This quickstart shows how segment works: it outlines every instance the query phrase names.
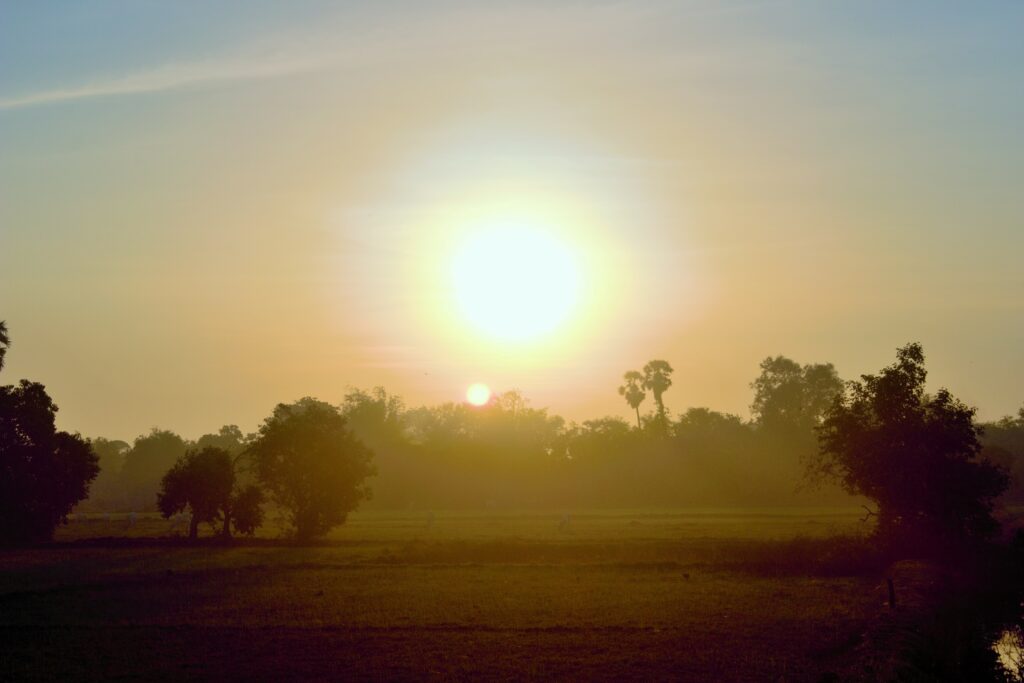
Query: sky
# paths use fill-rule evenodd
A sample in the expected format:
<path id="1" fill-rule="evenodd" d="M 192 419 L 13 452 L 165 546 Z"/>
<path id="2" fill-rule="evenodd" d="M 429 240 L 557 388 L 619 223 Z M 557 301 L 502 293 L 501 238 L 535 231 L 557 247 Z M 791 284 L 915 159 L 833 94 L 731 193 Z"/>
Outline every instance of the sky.
<path id="1" fill-rule="evenodd" d="M 533 404 L 574 419 L 631 413 L 616 391 L 623 372 L 660 357 L 676 368 L 668 409 L 705 406 L 746 416 L 760 359 L 781 353 L 803 363 L 833 362 L 844 379 L 880 369 L 909 340 L 924 344 L 932 387 L 945 386 L 992 420 L 1024 404 L 1024 40 L 1024 3 L 755 1 L 717 2 L 129 2 L 19 3 L 0 1 L 0 311 L 13 339 L 2 381 L 43 381 L 61 409 L 57 422 L 66 430 L 129 440 L 157 425 L 193 437 L 233 422 L 249 432 L 279 403 L 309 395 L 337 403 L 351 387 L 384 386 L 413 406 L 460 400 L 471 383 L 521 390 Z M 470 284 L 452 279 L 469 245 L 500 230 L 545 235 L 523 250 L 492 241 L 476 259 Z M 557 300 L 564 304 L 545 331 L 526 340 L 492 333 Z M 573 272 L 572 295 L 528 299 L 546 279 L 546 265 Z M 466 297 L 497 301 L 487 322 L 467 314 Z"/>

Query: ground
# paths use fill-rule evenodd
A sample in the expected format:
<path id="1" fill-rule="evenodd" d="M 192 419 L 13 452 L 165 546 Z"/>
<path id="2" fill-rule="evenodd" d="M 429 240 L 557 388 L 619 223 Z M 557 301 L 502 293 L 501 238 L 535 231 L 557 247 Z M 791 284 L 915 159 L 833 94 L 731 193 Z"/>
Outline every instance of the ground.
<path id="1" fill-rule="evenodd" d="M 853 562 L 829 560 L 830 536 L 864 533 L 856 511 L 705 511 L 553 513 L 358 513 L 319 545 L 294 546 L 267 529 L 263 537 L 225 547 L 207 541 L 197 547 L 169 535 L 169 522 L 145 515 L 130 529 L 125 516 L 78 518 L 58 533 L 55 544 L 28 550 L 0 552 L 0 679 L 294 680 L 327 679 L 628 679 L 816 681 L 834 671 L 846 676 L 862 673 L 856 649 L 886 600 L 877 575 Z"/>

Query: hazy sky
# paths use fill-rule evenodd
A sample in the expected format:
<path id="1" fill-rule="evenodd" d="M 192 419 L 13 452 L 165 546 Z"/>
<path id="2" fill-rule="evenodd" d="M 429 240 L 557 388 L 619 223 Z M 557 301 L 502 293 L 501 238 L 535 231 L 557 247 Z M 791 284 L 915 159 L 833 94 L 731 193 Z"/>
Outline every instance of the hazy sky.
<path id="1" fill-rule="evenodd" d="M 908 340 L 924 343 L 933 385 L 946 385 L 989 418 L 1016 411 L 1024 396 L 1024 3 L 774 1 L 443 3 L 122 2 L 30 3 L 0 2 L 0 312 L 14 339 L 3 382 L 28 377 L 45 383 L 61 407 L 61 427 L 127 440 L 157 424 L 192 437 L 231 422 L 251 431 L 276 403 L 308 395 L 339 401 L 348 386 L 384 385 L 414 405 L 458 399 L 472 381 L 523 390 L 532 402 L 573 418 L 630 413 L 615 391 L 623 371 L 663 357 L 677 369 L 666 403 L 674 411 L 701 404 L 745 415 L 760 359 L 780 352 L 803 362 L 833 361 L 844 378 L 880 368 Z M 551 230 L 582 265 L 580 301 L 561 326 L 528 344 L 487 338 L 457 311 L 448 277 L 452 258 L 480 220 L 531 221 Z M 501 276 L 529 283 L 535 260 L 520 257 Z"/>

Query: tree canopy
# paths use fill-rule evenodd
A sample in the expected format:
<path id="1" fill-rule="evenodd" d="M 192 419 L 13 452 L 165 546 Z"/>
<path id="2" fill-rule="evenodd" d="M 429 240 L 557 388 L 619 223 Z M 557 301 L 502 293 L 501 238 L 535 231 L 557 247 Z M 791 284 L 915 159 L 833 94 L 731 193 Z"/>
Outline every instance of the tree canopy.
<path id="1" fill-rule="evenodd" d="M 875 374 L 862 376 L 860 381 L 850 382 L 826 412 L 820 431 L 820 454 L 811 464 L 816 475 L 837 479 L 848 492 L 872 499 L 878 506 L 879 532 L 891 540 L 919 541 L 983 536 L 996 528 L 991 512 L 994 501 L 1007 486 L 1007 474 L 993 464 L 976 458 L 981 447 L 974 409 L 957 400 L 944 388 L 929 396 L 925 391 L 926 372 L 922 347 L 914 342 L 898 349 L 896 362 Z"/>
<path id="2" fill-rule="evenodd" d="M 257 487 L 250 485 L 239 489 L 236 485 L 235 459 L 226 449 L 208 446 L 201 449 L 189 451 L 178 460 L 163 477 L 157 498 L 160 511 L 166 518 L 189 509 L 192 515 L 189 531 L 190 538 L 197 538 L 199 523 L 220 523 L 222 537 L 230 537 L 232 525 L 239 533 L 252 534 L 262 521 L 262 494 Z"/>
<path id="3" fill-rule="evenodd" d="M 371 451 L 352 433 L 339 409 L 326 403 L 308 397 L 291 404 L 279 404 L 263 424 L 246 452 L 252 457 L 257 476 L 276 504 L 286 512 L 296 538 L 307 539 L 322 536 L 335 526 L 344 523 L 349 513 L 371 494 L 365 480 L 375 473 Z"/>
<path id="4" fill-rule="evenodd" d="M 131 509 L 152 509 L 162 476 L 185 454 L 189 447 L 188 443 L 179 435 L 171 431 L 154 428 L 150 433 L 136 438 L 132 447 L 125 457 L 120 476 L 120 484 L 124 492 L 124 502 Z"/>
<path id="5" fill-rule="evenodd" d="M 98 459 L 87 441 L 78 435 L 56 430 L 55 417 L 58 409 L 41 384 L 22 379 L 19 386 L 0 386 L 0 544 L 7 545 L 44 541 L 50 539 L 57 525 L 65 521 L 73 506 L 86 497 L 90 483 L 99 472 Z"/>
<path id="6" fill-rule="evenodd" d="M 843 390 L 843 384 L 832 363 L 802 365 L 786 357 L 780 355 L 764 359 L 760 364 L 761 374 L 750 384 L 755 393 L 751 408 L 751 414 L 756 422 L 770 431 L 779 432 L 808 431 L 817 426 L 837 395 Z"/>

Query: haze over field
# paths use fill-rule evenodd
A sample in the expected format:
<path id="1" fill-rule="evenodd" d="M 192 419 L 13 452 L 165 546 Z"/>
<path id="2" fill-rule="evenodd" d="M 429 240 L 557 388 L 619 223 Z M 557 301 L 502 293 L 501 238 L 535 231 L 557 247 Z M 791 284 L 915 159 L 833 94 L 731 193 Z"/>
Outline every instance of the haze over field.
<path id="1" fill-rule="evenodd" d="M 706 405 L 745 416 L 759 360 L 780 352 L 804 362 L 833 362 L 846 379 L 889 363 L 894 348 L 913 338 L 925 344 L 932 373 L 990 420 L 1017 410 L 1024 373 L 1024 208 L 1019 197 L 1024 115 L 1024 7 L 1014 4 L 753 2 L 617 3 L 375 3 L 360 7 L 336 3 L 83 3 L 49 8 L 33 3 L 4 3 L 0 12 L 0 310 L 16 334 L 7 376 L 38 378 L 58 397 L 62 428 L 129 438 L 159 424 L 194 437 L 228 422 L 252 429 L 277 401 L 312 395 L 337 403 L 348 386 L 384 385 L 412 405 L 462 399 L 471 384 L 520 389 L 532 402 L 574 419 L 631 412 L 614 390 L 624 370 L 650 358 L 667 358 L 677 368 L 670 410 Z M 501 231 L 534 234 L 542 247 L 509 254 Z M 481 299 L 500 303 L 498 319 L 480 313 Z"/>

